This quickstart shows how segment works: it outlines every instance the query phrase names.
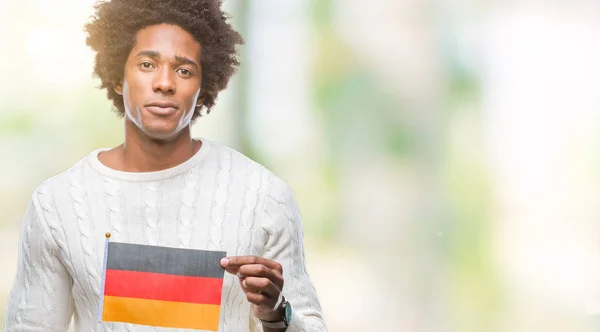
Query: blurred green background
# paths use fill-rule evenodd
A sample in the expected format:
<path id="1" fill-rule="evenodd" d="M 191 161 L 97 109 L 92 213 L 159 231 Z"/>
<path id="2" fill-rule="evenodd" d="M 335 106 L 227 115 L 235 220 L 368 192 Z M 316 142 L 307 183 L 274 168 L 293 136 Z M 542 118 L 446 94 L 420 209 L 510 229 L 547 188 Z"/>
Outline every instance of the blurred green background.
<path id="1" fill-rule="evenodd" d="M 600 327 L 600 171 L 600 5 L 594 1 L 512 2 L 461 0 L 227 0 L 224 4 L 247 43 L 241 48 L 242 66 L 213 111 L 194 126 L 194 135 L 228 144 L 268 167 L 292 186 L 304 220 L 308 268 L 318 290 L 331 331 L 455 331 L 466 332 L 597 331 Z M 92 13 L 93 0 L 0 0 L 0 251 L 0 324 L 15 273 L 19 226 L 30 194 L 41 181 L 68 168 L 94 148 L 116 146 L 122 141 L 122 120 L 116 117 L 92 73 L 93 54 L 86 46 L 82 26 Z"/>

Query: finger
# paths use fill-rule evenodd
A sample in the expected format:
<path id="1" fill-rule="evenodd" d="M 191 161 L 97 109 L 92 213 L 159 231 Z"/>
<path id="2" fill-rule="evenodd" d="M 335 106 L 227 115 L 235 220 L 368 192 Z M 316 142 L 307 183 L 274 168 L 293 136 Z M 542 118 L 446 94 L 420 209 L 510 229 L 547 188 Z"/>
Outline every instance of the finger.
<path id="1" fill-rule="evenodd" d="M 281 264 L 265 258 L 257 256 L 232 256 L 230 257 L 226 257 L 221 260 L 221 264 L 228 272 L 233 273 L 237 273 L 237 269 L 244 265 L 251 264 L 261 264 L 266 266 L 271 269 L 276 270 L 281 273 L 283 272 Z M 229 272 L 234 271 L 236 272 Z"/>
<path id="2" fill-rule="evenodd" d="M 248 277 L 241 281 L 242 285 L 246 292 L 251 292 L 264 295 L 273 300 L 277 300 L 281 291 L 279 287 L 270 280 L 266 278 L 254 277 Z"/>
<path id="3" fill-rule="evenodd" d="M 272 294 L 276 291 L 278 291 L 282 288 L 277 287 L 277 285 L 273 284 L 270 280 L 266 278 L 254 277 L 240 277 L 238 274 L 240 285 L 244 293 L 251 292 L 259 293 Z M 272 284 L 276 287 L 273 289 L 269 289 L 267 282 Z M 261 284 L 261 282 L 257 282 L 253 279 L 264 279 L 264 284 Z M 251 281 L 249 285 L 245 279 L 251 278 Z M 272 295 L 267 295 L 270 296 Z"/>
<path id="4" fill-rule="evenodd" d="M 274 305 L 275 305 L 275 301 L 272 299 L 268 297 L 263 294 L 259 294 L 251 292 L 246 293 L 246 295 L 247 300 L 251 303 L 254 304 L 264 311 L 271 311 Z"/>
<path id="5" fill-rule="evenodd" d="M 248 265 L 244 265 L 239 268 L 237 274 L 239 278 L 248 277 L 261 277 L 266 278 L 272 281 L 276 285 L 280 288 L 283 288 L 284 281 L 282 275 L 278 271 L 270 269 L 264 265 L 258 264 L 250 264 Z"/>

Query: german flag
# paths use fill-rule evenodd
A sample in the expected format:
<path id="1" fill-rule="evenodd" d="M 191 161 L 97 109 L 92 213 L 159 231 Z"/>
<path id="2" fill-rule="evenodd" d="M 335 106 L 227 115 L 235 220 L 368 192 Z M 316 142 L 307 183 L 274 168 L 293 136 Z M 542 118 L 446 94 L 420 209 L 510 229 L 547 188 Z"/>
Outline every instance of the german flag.
<path id="1" fill-rule="evenodd" d="M 103 296 L 100 307 L 101 322 L 120 322 L 159 327 L 194 329 L 218 331 L 224 271 L 220 264 L 220 259 L 226 256 L 226 252 L 170 248 L 155 246 L 110 242 L 107 234 L 103 288 Z"/>

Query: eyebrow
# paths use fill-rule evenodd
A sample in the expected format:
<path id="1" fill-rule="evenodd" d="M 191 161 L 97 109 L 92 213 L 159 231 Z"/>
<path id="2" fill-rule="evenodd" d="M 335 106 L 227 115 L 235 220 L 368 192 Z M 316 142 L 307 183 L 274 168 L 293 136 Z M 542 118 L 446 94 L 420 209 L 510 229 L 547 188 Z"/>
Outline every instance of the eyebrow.
<path id="1" fill-rule="evenodd" d="M 186 64 L 194 66 L 199 69 L 198 63 L 193 60 L 184 56 L 176 55 L 175 56 L 175 61 L 181 64 Z M 159 58 L 161 57 L 160 52 L 153 50 L 143 50 L 136 54 L 138 55 L 135 55 L 139 57 L 142 56 L 146 56 L 154 59 Z"/>

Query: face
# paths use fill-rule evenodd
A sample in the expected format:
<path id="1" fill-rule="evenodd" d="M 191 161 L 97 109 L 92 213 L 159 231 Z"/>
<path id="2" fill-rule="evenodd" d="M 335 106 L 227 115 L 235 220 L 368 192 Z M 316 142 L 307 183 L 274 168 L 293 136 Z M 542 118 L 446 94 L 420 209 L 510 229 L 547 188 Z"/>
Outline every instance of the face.
<path id="1" fill-rule="evenodd" d="M 123 96 L 126 120 L 132 123 L 146 135 L 154 139 L 166 140 L 174 137 L 185 128 L 189 127 L 194 110 L 199 97 L 202 78 L 200 64 L 200 57 L 201 47 L 191 34 L 177 26 L 165 24 L 161 24 L 148 27 L 138 32 L 136 42 L 126 61 L 123 83 L 114 90 Z"/>

